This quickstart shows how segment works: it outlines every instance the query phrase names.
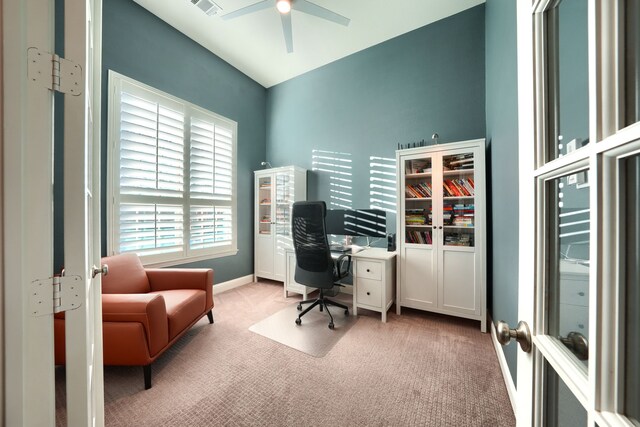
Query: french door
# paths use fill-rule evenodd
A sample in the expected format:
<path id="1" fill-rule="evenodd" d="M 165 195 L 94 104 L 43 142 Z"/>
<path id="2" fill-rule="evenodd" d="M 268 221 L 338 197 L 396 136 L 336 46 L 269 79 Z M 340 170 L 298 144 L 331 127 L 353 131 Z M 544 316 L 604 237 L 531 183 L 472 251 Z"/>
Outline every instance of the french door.
<path id="1" fill-rule="evenodd" d="M 523 0 L 518 2 L 518 59 L 520 208 L 519 318 L 528 324 L 533 345 L 530 352 L 519 351 L 517 377 L 518 397 L 516 408 L 518 426 L 640 426 L 640 188 L 640 0 Z"/>
<path id="2" fill-rule="evenodd" d="M 1 195 L 5 236 L 3 241 L 4 287 L 4 384 L 2 425 L 39 426 L 55 425 L 55 393 L 53 335 L 54 281 L 62 280 L 61 305 L 66 307 L 67 425 L 88 426 L 103 426 L 103 399 L 100 276 L 94 277 L 100 260 L 99 241 L 99 141 L 101 0 L 64 0 L 64 24 L 55 20 L 55 1 L 31 0 L 26 2 L 12 1 L 2 3 L 3 59 L 3 124 L 2 169 L 4 188 Z M 64 127 L 64 236 L 56 236 L 64 241 L 65 277 L 53 280 L 53 127 Z M 53 118 L 53 90 L 64 93 L 64 123 Z M 54 35 L 57 26 L 64 34 L 64 58 L 54 65 Z"/>

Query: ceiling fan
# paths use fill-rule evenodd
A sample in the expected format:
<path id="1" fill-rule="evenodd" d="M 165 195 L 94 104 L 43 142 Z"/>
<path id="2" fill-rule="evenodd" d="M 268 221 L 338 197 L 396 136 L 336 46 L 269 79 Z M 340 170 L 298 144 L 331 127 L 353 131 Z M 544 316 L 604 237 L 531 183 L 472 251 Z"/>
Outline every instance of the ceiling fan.
<path id="1" fill-rule="evenodd" d="M 291 9 L 301 12 L 345 26 L 349 25 L 350 19 L 329 10 L 307 0 L 262 0 L 262 1 L 221 16 L 222 19 L 229 20 L 245 15 L 266 9 L 275 7 L 280 13 L 285 42 L 288 54 L 293 52 L 293 40 L 292 36 Z"/>

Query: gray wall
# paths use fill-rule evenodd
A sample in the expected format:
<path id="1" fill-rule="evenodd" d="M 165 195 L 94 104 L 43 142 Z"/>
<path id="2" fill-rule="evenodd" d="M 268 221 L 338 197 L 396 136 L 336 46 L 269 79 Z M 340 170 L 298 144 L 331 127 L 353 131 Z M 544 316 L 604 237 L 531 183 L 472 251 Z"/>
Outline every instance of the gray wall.
<path id="1" fill-rule="evenodd" d="M 106 207 L 106 186 L 107 134 L 108 70 L 113 70 L 238 122 L 238 160 L 237 164 L 238 214 L 238 245 L 239 253 L 235 256 L 188 264 L 193 267 L 209 267 L 215 269 L 215 284 L 253 273 L 253 170 L 258 169 L 265 153 L 266 120 L 265 113 L 266 89 L 222 60 L 171 27 L 130 0 L 108 0 L 103 5 L 103 55 L 102 166 L 102 205 Z M 106 215 L 103 210 L 102 221 L 102 253 L 106 254 Z"/>
<path id="2" fill-rule="evenodd" d="M 485 23 L 486 27 L 486 121 L 489 161 L 488 175 L 490 207 L 489 224 L 489 247 L 488 271 L 490 312 L 494 321 L 504 320 L 513 328 L 518 320 L 518 158 L 517 57 L 516 48 L 516 2 L 509 0 L 487 0 L 486 5 Z M 502 347 L 514 382 L 516 381 L 517 345 L 513 344 Z"/>
<path id="3" fill-rule="evenodd" d="M 441 143 L 485 137 L 485 81 L 484 4 L 372 47 L 268 89 L 267 104 L 267 158 L 274 167 L 294 164 L 309 169 L 308 196 L 309 200 L 326 200 L 330 207 L 348 206 L 353 208 L 384 207 L 395 211 L 395 151 L 399 144 L 431 139 L 433 132 L 439 133 Z M 388 232 L 395 232 L 395 214 L 389 214 Z M 314 155 L 328 158 L 314 165 Z M 389 178 L 392 182 L 378 181 L 377 178 Z"/>

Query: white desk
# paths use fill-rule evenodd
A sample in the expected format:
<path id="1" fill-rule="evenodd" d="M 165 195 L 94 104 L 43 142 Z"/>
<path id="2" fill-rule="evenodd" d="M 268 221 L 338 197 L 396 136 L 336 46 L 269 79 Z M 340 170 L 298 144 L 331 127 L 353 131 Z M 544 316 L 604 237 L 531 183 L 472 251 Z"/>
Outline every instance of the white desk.
<path id="1" fill-rule="evenodd" d="M 358 307 L 380 312 L 382 316 L 382 322 L 386 324 L 387 316 L 387 312 L 393 303 L 393 292 L 395 288 L 395 252 L 389 252 L 383 248 L 369 248 L 351 255 L 353 264 L 353 314 L 357 316 L 357 311 Z"/>

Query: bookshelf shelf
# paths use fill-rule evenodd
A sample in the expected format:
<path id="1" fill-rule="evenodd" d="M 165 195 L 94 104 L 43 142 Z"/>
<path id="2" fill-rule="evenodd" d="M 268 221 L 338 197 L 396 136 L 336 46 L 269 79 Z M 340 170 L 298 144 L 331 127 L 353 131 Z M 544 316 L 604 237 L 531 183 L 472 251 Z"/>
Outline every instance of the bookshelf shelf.
<path id="1" fill-rule="evenodd" d="M 396 311 L 400 315 L 402 307 L 415 308 L 479 320 L 482 331 L 487 332 L 484 267 L 485 222 L 484 211 L 485 198 L 484 165 L 485 140 L 475 140 L 455 143 L 396 151 L 397 166 L 398 216 L 397 225 L 398 267 Z"/>

